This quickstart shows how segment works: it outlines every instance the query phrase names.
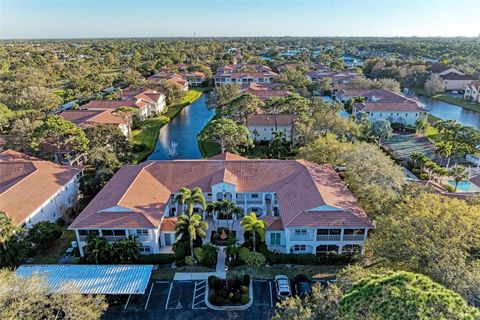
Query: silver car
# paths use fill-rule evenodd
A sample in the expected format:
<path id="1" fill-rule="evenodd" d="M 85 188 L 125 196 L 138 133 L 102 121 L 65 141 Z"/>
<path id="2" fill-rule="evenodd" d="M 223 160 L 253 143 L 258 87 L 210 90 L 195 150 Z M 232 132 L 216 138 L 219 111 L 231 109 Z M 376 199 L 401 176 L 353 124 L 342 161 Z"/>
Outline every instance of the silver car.
<path id="1" fill-rule="evenodd" d="M 287 276 L 283 275 L 279 275 L 275 276 L 275 285 L 276 287 L 277 297 L 279 300 L 283 300 L 291 296 L 291 292 L 290 281 Z"/>

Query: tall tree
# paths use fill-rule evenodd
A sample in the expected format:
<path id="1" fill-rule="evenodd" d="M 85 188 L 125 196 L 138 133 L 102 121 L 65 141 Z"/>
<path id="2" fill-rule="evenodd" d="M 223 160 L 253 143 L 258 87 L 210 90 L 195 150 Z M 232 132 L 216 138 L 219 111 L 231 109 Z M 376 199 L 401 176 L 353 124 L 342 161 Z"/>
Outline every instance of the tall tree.
<path id="1" fill-rule="evenodd" d="M 13 224 L 11 220 L 4 212 L 0 212 L 0 268 L 11 268 L 16 266 L 20 264 L 26 258 L 28 251 L 28 243 L 25 239 L 25 233 L 22 229 L 17 227 Z"/>
<path id="2" fill-rule="evenodd" d="M 189 215 L 183 214 L 179 218 L 175 227 L 176 229 L 175 236 L 177 240 L 180 238 L 189 240 L 191 256 L 194 257 L 193 244 L 197 237 L 205 238 L 208 227 L 208 222 L 202 221 L 202 217 L 198 214 Z"/>
<path id="3" fill-rule="evenodd" d="M 220 146 L 222 154 L 227 151 L 234 153 L 244 151 L 253 145 L 253 141 L 250 137 L 250 133 L 246 127 L 242 125 L 238 125 L 230 119 L 223 118 L 221 119 L 211 121 L 199 136 L 199 140 L 204 141 L 210 141 L 218 143 Z"/>
<path id="4" fill-rule="evenodd" d="M 68 290 L 69 294 L 59 293 L 52 293 L 48 291 L 48 287 L 44 280 L 38 276 L 26 277 L 19 277 L 13 272 L 3 269 L 0 272 L 0 307 L 0 318 L 3 319 L 72 319 L 99 320 L 108 307 L 104 295 L 81 295 L 77 288 L 70 285 L 66 285 L 61 289 Z"/>
<path id="5" fill-rule="evenodd" d="M 36 128 L 33 134 L 32 147 L 37 149 L 40 143 L 46 143 L 55 147 L 55 152 L 58 153 L 62 148 L 69 149 L 80 152 L 86 151 L 89 142 L 85 135 L 84 131 L 71 122 L 58 116 L 48 116 L 41 126 Z"/>
<path id="6" fill-rule="evenodd" d="M 463 181 L 467 180 L 469 178 L 469 174 L 466 168 L 461 166 L 456 165 L 451 168 L 449 173 L 453 178 L 455 182 L 455 192 L 456 192 L 458 188 L 458 184 Z"/>
<path id="7" fill-rule="evenodd" d="M 236 84 L 227 84 L 225 85 L 221 85 L 215 87 L 213 95 L 211 95 L 210 105 L 220 111 L 234 99 L 240 95 L 241 95 L 242 91 L 240 86 Z"/>
<path id="8" fill-rule="evenodd" d="M 264 221 L 257 218 L 257 215 L 253 212 L 252 212 L 244 217 L 243 217 L 240 223 L 243 228 L 244 232 L 251 232 L 253 239 L 253 250 L 255 253 L 256 249 L 256 234 L 260 235 L 260 240 L 264 240 L 265 235 L 266 231 L 266 225 Z"/>
<path id="9" fill-rule="evenodd" d="M 371 135 L 376 138 L 379 144 L 381 143 L 383 139 L 388 139 L 391 137 L 393 130 L 389 121 L 388 120 L 380 119 L 372 123 L 371 131 Z"/>
<path id="10" fill-rule="evenodd" d="M 427 92 L 429 95 L 433 95 L 444 90 L 443 84 L 441 79 L 439 75 L 437 74 L 432 74 L 427 80 L 425 83 L 424 87 Z"/>
<path id="11" fill-rule="evenodd" d="M 227 117 L 231 118 L 237 122 L 241 122 L 246 126 L 248 118 L 251 114 L 255 114 L 262 104 L 261 100 L 257 97 L 248 93 L 246 93 L 238 96 L 228 103 L 223 113 Z"/>

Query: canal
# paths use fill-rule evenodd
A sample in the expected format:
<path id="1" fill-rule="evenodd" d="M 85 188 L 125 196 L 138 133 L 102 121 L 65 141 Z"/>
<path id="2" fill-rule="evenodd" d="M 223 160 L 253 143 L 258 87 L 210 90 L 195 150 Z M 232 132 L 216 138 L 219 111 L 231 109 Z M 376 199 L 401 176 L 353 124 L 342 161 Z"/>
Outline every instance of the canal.
<path id="1" fill-rule="evenodd" d="M 480 113 L 472 111 L 467 110 L 455 105 L 445 102 L 433 99 L 423 96 L 418 95 L 418 99 L 422 102 L 432 115 L 433 115 L 444 120 L 455 120 L 462 124 L 467 126 L 471 126 L 477 129 L 480 129 Z"/>
<path id="2" fill-rule="evenodd" d="M 207 107 L 207 94 L 203 95 L 187 107 L 183 108 L 181 112 L 168 123 L 161 128 L 155 149 L 151 155 L 146 160 L 191 159 L 201 159 L 201 153 L 198 147 L 197 136 L 208 122 L 213 118 L 215 111 Z"/>

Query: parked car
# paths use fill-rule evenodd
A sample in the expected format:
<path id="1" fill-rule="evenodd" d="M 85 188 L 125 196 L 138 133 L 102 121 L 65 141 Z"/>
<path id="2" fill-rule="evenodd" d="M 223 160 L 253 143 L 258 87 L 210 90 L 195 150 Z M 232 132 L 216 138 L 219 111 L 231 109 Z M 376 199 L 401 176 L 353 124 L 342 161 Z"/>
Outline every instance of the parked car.
<path id="1" fill-rule="evenodd" d="M 275 284 L 277 295 L 278 300 L 283 300 L 291 296 L 292 292 L 291 293 L 290 281 L 287 276 L 283 275 L 279 275 L 275 276 Z"/>
<path id="2" fill-rule="evenodd" d="M 307 276 L 303 275 L 298 275 L 294 277 L 294 282 L 296 293 L 301 297 L 303 297 L 312 293 L 312 287 L 310 279 Z"/>

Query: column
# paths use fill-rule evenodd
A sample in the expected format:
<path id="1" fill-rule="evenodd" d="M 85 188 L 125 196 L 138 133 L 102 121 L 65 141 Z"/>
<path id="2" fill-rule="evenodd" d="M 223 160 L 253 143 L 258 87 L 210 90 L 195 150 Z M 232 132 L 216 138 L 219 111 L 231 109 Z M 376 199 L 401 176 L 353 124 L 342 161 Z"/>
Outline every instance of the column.
<path id="1" fill-rule="evenodd" d="M 84 255 L 83 248 L 81 244 L 80 243 L 80 237 L 77 229 L 75 229 L 76 238 L 77 240 L 77 244 L 79 248 L 79 252 L 81 257 L 85 256 Z"/>
<path id="2" fill-rule="evenodd" d="M 340 239 L 338 253 L 340 255 L 342 254 L 343 246 L 344 229 L 344 228 L 341 229 Z"/>

